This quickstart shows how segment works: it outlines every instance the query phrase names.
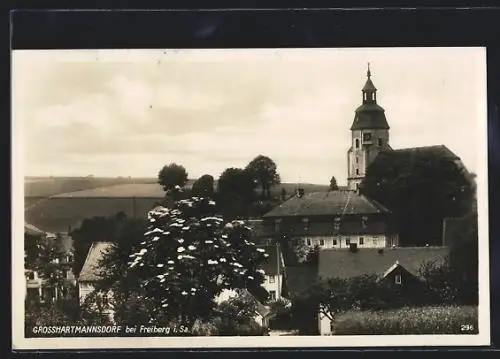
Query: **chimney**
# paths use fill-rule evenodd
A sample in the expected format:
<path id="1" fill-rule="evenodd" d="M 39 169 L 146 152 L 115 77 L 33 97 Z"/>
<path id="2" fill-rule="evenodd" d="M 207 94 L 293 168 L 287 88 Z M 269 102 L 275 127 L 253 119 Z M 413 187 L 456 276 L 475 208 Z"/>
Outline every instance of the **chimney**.
<path id="1" fill-rule="evenodd" d="M 297 191 L 297 197 L 300 198 L 304 196 L 304 189 L 302 188 L 298 188 Z"/>
<path id="2" fill-rule="evenodd" d="M 349 251 L 353 253 L 357 252 L 358 248 L 357 247 L 357 243 L 350 243 L 349 247 Z"/>

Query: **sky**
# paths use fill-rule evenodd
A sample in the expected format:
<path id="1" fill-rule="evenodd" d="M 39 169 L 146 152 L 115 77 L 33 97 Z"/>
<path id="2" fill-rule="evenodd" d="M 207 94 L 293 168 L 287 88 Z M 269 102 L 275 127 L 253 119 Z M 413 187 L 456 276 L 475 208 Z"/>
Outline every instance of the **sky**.
<path id="1" fill-rule="evenodd" d="M 12 56 L 13 118 L 16 138 L 22 142 L 25 176 L 107 176 L 156 177 L 161 166 L 174 162 L 186 168 L 191 179 L 209 173 L 216 178 L 228 167 L 243 167 L 258 155 L 266 155 L 275 161 L 283 182 L 328 184 L 333 175 L 341 185 L 347 182 L 347 155 L 355 109 L 362 103 L 361 90 L 366 80 L 367 63 L 370 62 L 372 80 L 377 88 L 377 103 L 384 108 L 390 128 L 390 144 L 394 149 L 443 144 L 459 156 L 470 171 L 477 172 L 479 147 L 486 137 L 486 61 L 484 48 L 361 48 L 355 49 L 177 50 L 32 50 L 14 51 Z"/>

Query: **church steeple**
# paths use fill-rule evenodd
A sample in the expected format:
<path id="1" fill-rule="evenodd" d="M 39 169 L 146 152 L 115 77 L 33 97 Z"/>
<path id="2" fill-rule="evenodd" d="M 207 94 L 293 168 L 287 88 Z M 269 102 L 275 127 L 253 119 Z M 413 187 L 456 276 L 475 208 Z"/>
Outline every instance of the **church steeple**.
<path id="1" fill-rule="evenodd" d="M 371 78 L 370 63 L 368 63 L 367 74 L 367 80 L 362 90 L 363 96 L 363 104 L 372 103 L 376 103 L 376 94 L 377 90 L 372 81 Z"/>
<path id="2" fill-rule="evenodd" d="M 369 62 L 366 74 L 367 78 L 364 87 L 362 88 L 363 100 L 362 104 L 356 109 L 353 123 L 351 127 L 351 137 L 352 143 L 347 155 L 348 159 L 348 185 L 350 189 L 354 190 L 362 181 L 366 173 L 367 168 L 373 161 L 379 152 L 389 147 L 389 126 L 386 119 L 384 109 L 377 104 L 376 94 L 377 90 L 371 79 L 372 75 Z"/>

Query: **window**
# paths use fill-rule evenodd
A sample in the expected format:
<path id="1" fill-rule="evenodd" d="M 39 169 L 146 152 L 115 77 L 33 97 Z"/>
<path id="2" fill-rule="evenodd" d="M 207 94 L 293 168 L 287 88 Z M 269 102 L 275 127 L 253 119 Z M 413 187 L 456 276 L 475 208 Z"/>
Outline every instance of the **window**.
<path id="1" fill-rule="evenodd" d="M 325 244 L 325 243 L 324 239 L 320 239 L 319 241 L 319 245 L 322 246 L 326 245 Z"/>
<path id="2" fill-rule="evenodd" d="M 375 247 L 378 243 L 377 239 L 375 239 L 377 238 L 373 239 L 373 245 L 375 245 Z"/>
<path id="3" fill-rule="evenodd" d="M 269 292 L 271 301 L 272 300 L 276 300 L 276 291 L 272 291 L 274 290 L 270 291 Z"/>
<path id="4" fill-rule="evenodd" d="M 306 244 L 307 246 L 311 246 L 311 239 L 310 238 L 306 238 Z"/>
<path id="5" fill-rule="evenodd" d="M 370 142 L 372 138 L 371 133 L 364 133 L 363 136 L 363 142 Z"/>
<path id="6" fill-rule="evenodd" d="M 398 285 L 402 284 L 402 279 L 401 275 L 396 275 L 395 278 L 395 284 L 399 284 Z"/>
<path id="7" fill-rule="evenodd" d="M 345 241 L 347 246 L 351 245 L 350 244 L 350 239 L 346 239 Z"/>
<path id="8" fill-rule="evenodd" d="M 333 245 L 336 246 L 337 244 L 337 240 L 335 239 L 333 239 Z"/>
<path id="9" fill-rule="evenodd" d="M 378 140 L 378 146 L 382 146 L 383 145 L 383 141 L 380 137 Z"/>
<path id="10" fill-rule="evenodd" d="M 27 275 L 28 280 L 34 280 L 36 279 L 36 275 L 34 271 L 30 272 Z"/>
<path id="11" fill-rule="evenodd" d="M 362 245 L 364 244 L 364 239 L 365 238 L 361 237 L 359 239 L 359 244 Z"/>
<path id="12" fill-rule="evenodd" d="M 357 157 L 355 159 L 357 165 L 359 162 L 359 158 Z"/>
<path id="13" fill-rule="evenodd" d="M 357 167 L 355 173 L 356 171 L 356 175 L 359 175 L 359 170 Z"/>
<path id="14" fill-rule="evenodd" d="M 269 283 L 275 283 L 275 276 L 274 275 L 270 275 L 269 278 Z"/>
<path id="15" fill-rule="evenodd" d="M 363 216 L 361 220 L 362 222 L 362 228 L 366 228 L 367 226 L 368 217 L 367 216 Z"/>
<path id="16" fill-rule="evenodd" d="M 355 142 L 355 148 L 359 148 L 359 139 L 356 139 Z"/>
<path id="17" fill-rule="evenodd" d="M 59 262 L 59 258 L 56 258 L 51 261 L 53 264 L 58 264 Z"/>

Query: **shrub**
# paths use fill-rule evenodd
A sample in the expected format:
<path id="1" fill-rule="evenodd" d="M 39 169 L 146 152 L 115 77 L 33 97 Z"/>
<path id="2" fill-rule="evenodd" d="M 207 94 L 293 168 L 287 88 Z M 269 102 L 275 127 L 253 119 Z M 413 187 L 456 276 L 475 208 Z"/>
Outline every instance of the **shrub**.
<path id="1" fill-rule="evenodd" d="M 473 306 L 447 306 L 443 307 L 402 308 L 397 310 L 379 311 L 350 311 L 339 315 L 333 326 L 333 334 L 338 335 L 392 335 L 415 334 L 478 334 L 478 326 L 477 307 Z"/>

